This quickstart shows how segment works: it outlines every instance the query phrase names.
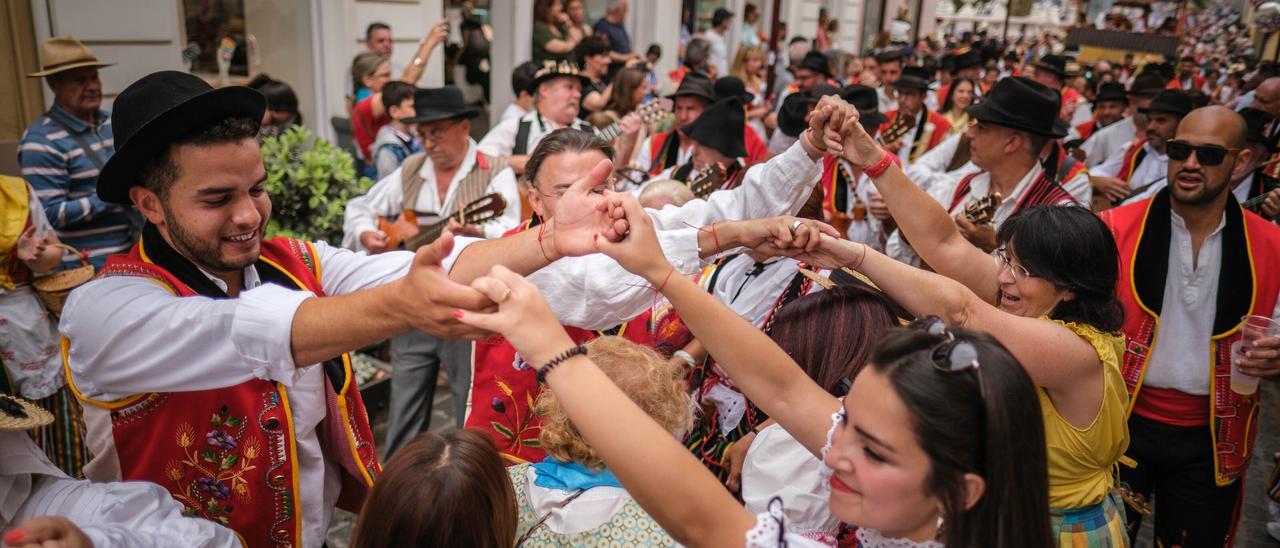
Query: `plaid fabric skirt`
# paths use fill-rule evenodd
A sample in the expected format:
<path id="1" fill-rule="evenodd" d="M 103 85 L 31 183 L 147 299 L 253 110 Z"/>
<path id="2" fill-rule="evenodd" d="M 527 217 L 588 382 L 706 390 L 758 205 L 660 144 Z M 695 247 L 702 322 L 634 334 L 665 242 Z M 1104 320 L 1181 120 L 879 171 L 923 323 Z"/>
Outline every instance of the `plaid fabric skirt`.
<path id="1" fill-rule="evenodd" d="M 1124 512 L 1117 493 L 1112 492 L 1101 501 L 1093 505 L 1081 508 L 1064 510 L 1060 509 L 1050 509 L 1052 532 L 1058 548 L 1126 547 L 1129 545 Z"/>

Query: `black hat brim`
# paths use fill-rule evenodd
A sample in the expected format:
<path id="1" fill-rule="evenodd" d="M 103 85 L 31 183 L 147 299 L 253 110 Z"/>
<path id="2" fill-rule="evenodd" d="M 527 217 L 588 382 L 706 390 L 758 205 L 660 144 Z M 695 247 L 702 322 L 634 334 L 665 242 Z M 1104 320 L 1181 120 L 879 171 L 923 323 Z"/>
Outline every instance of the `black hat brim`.
<path id="1" fill-rule="evenodd" d="M 1064 69 L 1060 69 L 1055 66 L 1041 63 L 1037 63 L 1033 65 L 1034 68 L 1041 69 L 1048 71 L 1056 75 L 1060 78 L 1066 79 L 1067 75 Z"/>
<path id="2" fill-rule="evenodd" d="M 214 122 L 230 118 L 248 118 L 259 124 L 267 107 L 266 96 L 255 90 L 240 85 L 208 90 L 160 113 L 140 127 L 128 141 L 120 146 L 104 166 L 99 174 L 97 182 L 97 195 L 105 202 L 130 205 L 129 189 L 138 181 L 137 174 L 142 164 L 188 133 Z"/>
<path id="3" fill-rule="evenodd" d="M 884 114 L 878 111 L 871 111 L 867 112 L 860 112 L 859 121 L 863 123 L 864 127 L 870 126 L 873 127 L 877 127 L 888 121 L 888 117 Z"/>
<path id="4" fill-rule="evenodd" d="M 583 87 L 587 86 L 591 83 L 590 79 L 582 75 L 561 73 L 551 73 L 535 78 L 530 84 L 527 92 L 531 94 L 535 93 L 541 84 L 552 79 L 563 77 L 578 78 Z"/>
<path id="5" fill-rule="evenodd" d="M 404 124 L 419 124 L 451 119 L 473 119 L 479 115 L 479 109 L 475 107 L 466 107 L 461 110 L 455 111 L 450 111 L 434 109 L 430 109 L 423 111 L 419 111 L 415 109 L 415 117 L 399 120 Z"/>
<path id="6" fill-rule="evenodd" d="M 680 97 L 696 97 L 704 99 L 710 102 L 714 102 L 716 98 L 713 93 L 709 93 L 701 90 L 687 90 L 681 91 L 677 90 L 677 91 L 666 96 L 666 98 L 673 100 Z"/>
<path id="7" fill-rule="evenodd" d="M 1059 119 L 1055 118 L 1055 123 L 1049 128 L 1038 127 L 1020 120 L 1016 117 L 1000 109 L 991 101 L 985 101 L 966 108 L 966 113 L 976 120 L 1038 135 L 1050 137 L 1055 139 L 1065 137 L 1068 132 L 1067 124 Z"/>
<path id="8" fill-rule="evenodd" d="M 929 83 L 922 79 L 912 76 L 900 76 L 898 80 L 893 83 L 892 86 L 897 89 L 914 90 L 925 92 L 929 91 Z"/>

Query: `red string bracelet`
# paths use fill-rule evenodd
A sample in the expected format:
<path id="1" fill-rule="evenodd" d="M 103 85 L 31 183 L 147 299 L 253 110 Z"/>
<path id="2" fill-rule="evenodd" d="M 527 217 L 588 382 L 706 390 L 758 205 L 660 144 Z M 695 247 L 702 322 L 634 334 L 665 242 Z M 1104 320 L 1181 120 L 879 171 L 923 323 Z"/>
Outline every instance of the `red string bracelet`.
<path id="1" fill-rule="evenodd" d="M 663 290 L 674 272 L 674 267 L 671 267 L 668 272 L 662 283 L 654 290 L 660 294 Z"/>
<path id="2" fill-rule="evenodd" d="M 878 162 L 871 166 L 864 169 L 864 173 L 873 180 L 879 178 L 887 170 L 890 165 L 894 163 L 894 156 L 886 151 L 882 151 L 882 156 Z"/>
<path id="3" fill-rule="evenodd" d="M 540 251 L 545 259 L 549 262 L 547 263 L 554 262 L 551 258 L 546 252 L 543 246 L 543 234 L 546 227 L 545 223 L 539 225 L 539 229 L 537 237 L 537 241 L 539 246 Z"/>
<path id="4" fill-rule="evenodd" d="M 851 269 L 855 271 L 859 271 L 858 270 L 865 259 L 867 254 L 868 248 L 866 244 L 862 244 L 862 253 L 859 258 L 856 265 L 852 266 Z"/>

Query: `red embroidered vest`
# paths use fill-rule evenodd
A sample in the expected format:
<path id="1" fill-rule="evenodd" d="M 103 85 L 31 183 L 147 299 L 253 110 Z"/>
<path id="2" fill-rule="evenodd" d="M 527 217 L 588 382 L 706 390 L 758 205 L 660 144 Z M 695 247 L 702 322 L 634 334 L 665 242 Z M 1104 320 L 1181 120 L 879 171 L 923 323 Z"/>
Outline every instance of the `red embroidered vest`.
<path id="1" fill-rule="evenodd" d="M 496 336 L 488 340 L 473 343 L 472 356 L 472 378 L 465 427 L 478 430 L 490 436 L 502 456 L 512 464 L 541 461 L 546 455 L 537 442 L 542 418 L 533 415 L 533 408 L 541 389 L 536 379 L 535 372 L 503 337 Z M 653 347 L 653 338 L 648 329 L 649 311 L 613 329 L 599 332 L 565 325 L 566 332 L 575 343 L 581 344 L 603 335 L 619 335 L 639 344 Z M 508 236 L 529 229 L 530 222 L 507 232 Z"/>
<path id="2" fill-rule="evenodd" d="M 1280 229 L 1252 213 L 1243 210 L 1231 197 L 1226 212 L 1217 308 L 1210 347 L 1211 397 L 1206 399 L 1211 411 L 1210 429 L 1214 440 L 1215 482 L 1220 486 L 1230 484 L 1245 473 L 1256 437 L 1259 393 L 1244 397 L 1230 390 L 1230 345 L 1241 339 L 1240 318 L 1248 314 L 1271 316 L 1280 290 L 1280 275 L 1272 267 L 1280 263 Z M 1119 248 L 1121 267 L 1117 293 L 1125 312 L 1126 351 L 1123 357 L 1122 372 L 1130 397 L 1128 413 L 1132 411 L 1141 391 L 1149 354 L 1155 343 L 1166 280 L 1171 231 L 1168 190 L 1163 190 L 1152 198 L 1102 212 L 1101 217 L 1111 229 Z"/>
<path id="3" fill-rule="evenodd" d="M 1145 139 L 1138 139 L 1131 143 L 1125 151 L 1120 169 L 1117 177 L 1126 182 L 1131 182 L 1132 175 L 1145 156 Z"/>
<path id="4" fill-rule="evenodd" d="M 1031 184 L 1021 199 L 1016 205 L 1013 213 L 1019 212 L 1026 208 L 1041 205 L 1077 205 L 1075 199 L 1060 185 L 1050 180 L 1042 168 L 1042 173 Z M 971 183 L 974 178 L 982 172 L 975 172 L 963 177 L 954 190 L 948 210 L 954 212 L 972 190 Z"/>
<path id="5" fill-rule="evenodd" d="M 1095 125 L 1097 121 L 1097 116 L 1095 115 L 1085 122 L 1075 126 L 1076 132 L 1077 130 L 1078 139 L 1083 140 L 1087 140 L 1092 134 L 1095 128 Z"/>
<path id="6" fill-rule="evenodd" d="M 183 514 L 210 519 L 234 530 L 249 546 L 300 545 L 303 523 L 299 507 L 301 490 L 321 489 L 320 485 L 299 486 L 295 439 L 288 390 L 274 381 L 255 379 L 234 386 L 193 392 L 136 394 L 114 402 L 95 401 L 74 390 L 83 403 L 110 411 L 111 437 L 117 451 L 122 481 L 148 481 L 160 485 L 187 508 Z M 337 507 L 358 513 L 380 467 L 366 413 L 351 367 L 349 356 L 317 366 L 325 368 L 327 414 L 316 430 L 325 455 L 339 464 L 342 486 Z M 285 276 L 294 287 L 323 296 L 317 255 L 311 244 L 282 238 L 263 241 L 258 268 L 263 280 Z M 100 276 L 138 276 L 155 281 L 177 296 L 186 297 L 199 294 L 172 273 L 153 262 L 140 242 L 127 254 L 110 256 Z M 64 365 L 71 341 L 63 337 Z M 68 370 L 68 384 L 75 388 Z"/>

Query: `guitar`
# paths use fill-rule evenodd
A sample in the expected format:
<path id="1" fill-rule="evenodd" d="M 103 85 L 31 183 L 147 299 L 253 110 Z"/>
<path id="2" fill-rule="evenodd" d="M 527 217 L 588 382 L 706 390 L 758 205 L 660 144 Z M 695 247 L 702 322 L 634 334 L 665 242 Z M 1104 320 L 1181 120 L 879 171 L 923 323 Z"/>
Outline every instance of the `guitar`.
<path id="1" fill-rule="evenodd" d="M 671 113 L 673 107 L 673 103 L 671 99 L 663 98 L 657 98 L 640 105 L 633 111 L 646 124 L 654 123 Z M 622 133 L 621 121 L 613 123 L 597 132 L 600 137 L 607 141 L 612 141 Z"/>
<path id="2" fill-rule="evenodd" d="M 688 181 L 687 185 L 694 194 L 696 198 L 705 199 L 713 192 L 724 182 L 725 172 L 719 165 L 711 165 L 693 174 Z"/>
<path id="3" fill-rule="evenodd" d="M 1251 211 L 1255 213 L 1262 214 L 1261 208 L 1267 197 L 1269 196 L 1270 192 L 1265 192 L 1257 196 L 1247 200 L 1240 204 L 1243 208 Z"/>
<path id="4" fill-rule="evenodd" d="M 500 194 L 490 193 L 462 207 L 455 213 L 436 222 L 424 225 L 420 224 L 417 219 L 422 213 L 407 209 L 394 220 L 379 219 L 379 229 L 388 235 L 388 249 L 406 249 L 412 251 L 437 239 L 448 225 L 450 220 L 455 220 L 462 225 L 478 225 L 497 218 L 505 211 L 507 204 L 505 200 Z"/>
<path id="5" fill-rule="evenodd" d="M 911 132 L 917 121 L 914 116 L 899 110 L 892 123 L 879 135 L 879 140 L 882 145 L 887 147 L 896 143 Z"/>
<path id="6" fill-rule="evenodd" d="M 973 201 L 966 206 L 963 212 L 965 219 L 970 222 L 976 224 L 990 224 L 993 222 L 994 214 L 1002 199 L 1000 193 L 994 193 L 980 198 Z"/>

